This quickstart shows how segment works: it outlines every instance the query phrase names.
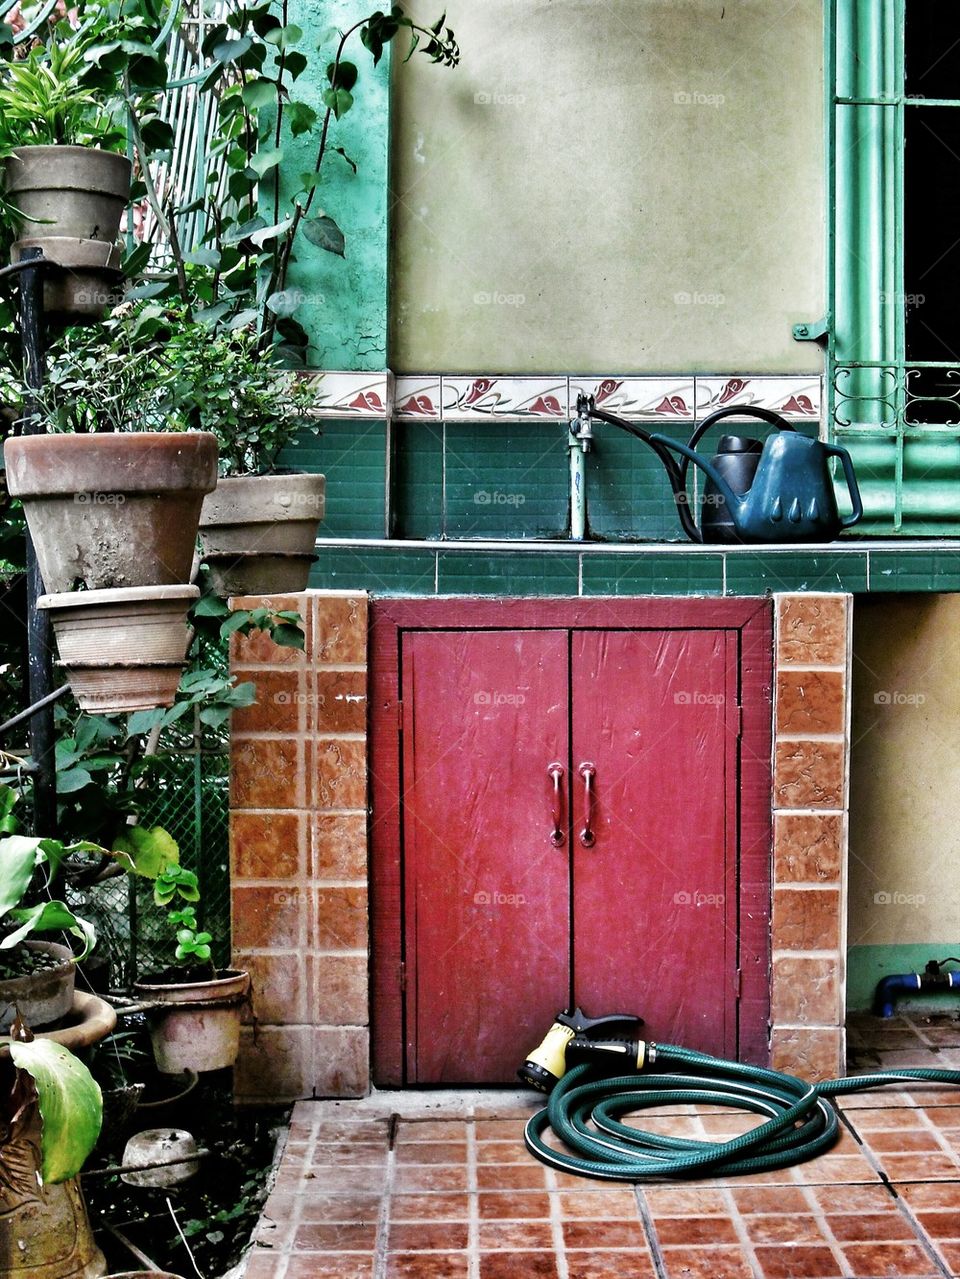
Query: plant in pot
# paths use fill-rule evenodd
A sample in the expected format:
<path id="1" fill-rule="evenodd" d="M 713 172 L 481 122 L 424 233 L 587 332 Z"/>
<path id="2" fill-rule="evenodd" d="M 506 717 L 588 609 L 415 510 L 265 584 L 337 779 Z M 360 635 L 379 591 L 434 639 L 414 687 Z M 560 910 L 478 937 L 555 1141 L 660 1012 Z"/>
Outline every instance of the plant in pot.
<path id="1" fill-rule="evenodd" d="M 142 141 L 160 152 L 172 145 L 172 131 L 157 114 L 157 94 L 165 87 L 167 75 L 163 39 L 167 12 L 149 0 L 123 0 L 122 6 L 82 6 L 75 25 L 66 18 L 48 23 L 32 35 L 8 38 L 0 66 L 0 158 L 3 162 L 0 225 L 4 247 L 16 261 L 26 247 L 38 248 L 62 269 L 46 274 L 44 290 L 46 312 L 70 320 L 97 318 L 123 278 L 121 255 L 116 243 L 121 217 L 131 195 L 131 172 L 122 107 L 127 98 L 137 103 Z"/>
<path id="2" fill-rule="evenodd" d="M 154 838 L 142 838 L 137 827 L 133 827 L 115 843 L 113 854 L 125 868 L 154 881 L 154 902 L 163 913 L 171 937 L 172 963 L 160 973 L 144 975 L 135 985 L 135 992 L 146 1004 L 156 1066 L 162 1074 L 181 1074 L 189 1069 L 199 1073 L 233 1066 L 238 1053 L 241 1012 L 250 991 L 249 973 L 236 970 L 217 970 L 212 959 L 212 935 L 200 928 L 196 914 L 200 896 L 197 874 L 179 865 L 179 851 L 171 839 L 162 848 Z"/>
<path id="3" fill-rule="evenodd" d="M 336 200 L 337 186 L 358 169 L 336 137 L 338 124 L 353 106 L 360 71 L 344 54 L 356 36 L 377 64 L 386 45 L 403 31 L 411 37 L 409 57 L 418 49 L 439 65 L 456 66 L 460 51 L 443 17 L 431 26 L 420 24 L 396 4 L 387 13 L 377 10 L 319 45 L 327 83 L 317 107 L 296 86 L 316 58 L 317 38 L 289 21 L 287 0 L 269 0 L 238 7 L 207 33 L 202 49 L 211 67 L 200 92 L 213 97 L 218 139 L 209 160 L 224 181 L 209 182 L 185 209 L 167 209 L 148 191 L 157 223 L 165 229 L 177 269 L 152 285 L 186 306 L 188 318 L 200 321 L 238 375 L 245 394 L 231 402 L 219 426 L 216 421 L 218 390 L 193 377 L 193 417 L 218 434 L 224 478 L 204 504 L 200 527 L 206 560 L 222 594 L 263 594 L 300 591 L 305 587 L 324 504 L 323 476 L 294 477 L 277 471 L 282 452 L 309 406 L 309 384 L 303 385 L 283 412 L 278 366 L 309 367 L 307 334 L 297 318 L 308 296 L 290 283 L 303 241 L 339 257 L 347 257 L 347 238 L 330 212 L 318 206 L 321 196 Z M 182 213 L 198 211 L 199 242 L 181 246 L 177 230 Z M 346 166 L 326 185 L 325 160 L 331 152 Z M 308 164 L 303 161 L 302 147 L 309 137 L 317 139 Z M 196 367 L 184 351 L 185 366 Z"/>

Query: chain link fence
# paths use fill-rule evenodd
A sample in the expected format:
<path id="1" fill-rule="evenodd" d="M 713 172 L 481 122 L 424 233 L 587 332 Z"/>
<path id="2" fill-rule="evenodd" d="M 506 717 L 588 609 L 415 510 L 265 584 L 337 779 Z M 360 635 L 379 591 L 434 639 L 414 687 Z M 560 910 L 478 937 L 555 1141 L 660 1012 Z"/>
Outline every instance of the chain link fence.
<path id="1" fill-rule="evenodd" d="M 229 826 L 228 755 L 216 752 L 189 750 L 157 757 L 151 790 L 141 820 L 144 825 L 158 825 L 166 829 L 179 845 L 181 865 L 197 873 L 201 897 L 196 910 L 202 927 L 212 934 L 213 959 L 218 968 L 230 964 Z M 112 987 L 126 987 L 139 977 L 165 969 L 173 958 L 171 930 L 165 922 L 165 913 L 154 905 L 151 882 L 125 873 L 84 892 L 84 911 L 96 925 L 99 953 L 110 958 Z"/>

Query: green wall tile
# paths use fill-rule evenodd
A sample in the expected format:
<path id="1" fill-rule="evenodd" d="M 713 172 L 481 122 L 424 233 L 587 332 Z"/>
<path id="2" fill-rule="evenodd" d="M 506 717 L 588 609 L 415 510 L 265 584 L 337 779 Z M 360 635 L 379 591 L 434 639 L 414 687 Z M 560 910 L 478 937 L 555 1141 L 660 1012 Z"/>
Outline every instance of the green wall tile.
<path id="1" fill-rule="evenodd" d="M 383 537 L 385 530 L 386 423 L 382 420 L 354 420 L 323 420 L 318 436 L 306 431 L 281 455 L 281 464 L 301 470 L 323 472 L 326 477 L 325 516 L 319 531 L 319 537 Z"/>
<path id="2" fill-rule="evenodd" d="M 865 591 L 867 582 L 867 553 L 846 552 L 838 554 L 797 550 L 773 552 L 761 547 L 754 551 L 743 547 L 726 551 L 726 594 L 731 595 L 759 595 L 768 591 L 855 592 Z"/>
<path id="3" fill-rule="evenodd" d="M 677 518 L 675 501 L 663 466 L 651 448 L 641 441 L 608 424 L 600 423 L 594 426 L 596 444 L 586 457 L 586 490 L 589 533 L 592 537 L 607 540 L 634 540 L 671 541 L 686 540 Z M 678 433 L 685 443 L 691 427 L 678 423 Z M 659 429 L 661 424 L 648 424 L 646 429 Z"/>
<path id="4" fill-rule="evenodd" d="M 441 551 L 439 555 L 438 576 L 438 594 L 521 595 L 574 595 L 578 593 L 579 555 L 550 552 L 516 552 L 466 553 Z"/>
<path id="5" fill-rule="evenodd" d="M 960 553 L 952 551 L 939 551 L 932 549 L 919 551 L 870 551 L 870 592 L 884 592 L 929 591 L 952 592 L 960 591 Z"/>
<path id="6" fill-rule="evenodd" d="M 396 421 L 393 427 L 394 439 L 393 493 L 394 534 L 402 538 L 440 538 L 442 531 L 443 509 L 443 426 L 440 422 Z"/>
<path id="7" fill-rule="evenodd" d="M 564 422 L 490 422 L 450 422 L 446 423 L 445 478 L 446 507 L 444 533 L 448 538 L 539 538 L 564 536 L 568 525 L 569 473 Z"/>
<path id="8" fill-rule="evenodd" d="M 723 591 L 723 558 L 722 554 L 686 553 L 663 553 L 618 554 L 584 553 L 582 564 L 583 594 L 636 595 L 721 595 Z"/>
<path id="9" fill-rule="evenodd" d="M 315 589 L 331 589 L 364 590 L 376 595 L 433 595 L 435 583 L 435 553 L 427 551 L 382 550 L 323 546 L 318 549 L 318 559 L 312 569 L 309 586 Z"/>

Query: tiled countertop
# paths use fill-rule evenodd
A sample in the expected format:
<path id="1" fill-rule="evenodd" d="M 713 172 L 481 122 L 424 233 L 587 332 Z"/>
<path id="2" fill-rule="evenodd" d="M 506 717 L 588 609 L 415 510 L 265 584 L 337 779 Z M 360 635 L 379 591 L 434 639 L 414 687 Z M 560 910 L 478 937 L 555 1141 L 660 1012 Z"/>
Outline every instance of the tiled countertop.
<path id="1" fill-rule="evenodd" d="M 960 591 L 960 540 L 855 540 L 809 545 L 706 546 L 687 543 L 614 543 L 557 541 L 447 541 L 364 539 L 325 539 L 317 542 L 318 559 L 311 576 L 310 587 L 364 589 L 374 594 L 615 595 L 756 595 L 787 591 L 829 591 L 863 593 Z"/>

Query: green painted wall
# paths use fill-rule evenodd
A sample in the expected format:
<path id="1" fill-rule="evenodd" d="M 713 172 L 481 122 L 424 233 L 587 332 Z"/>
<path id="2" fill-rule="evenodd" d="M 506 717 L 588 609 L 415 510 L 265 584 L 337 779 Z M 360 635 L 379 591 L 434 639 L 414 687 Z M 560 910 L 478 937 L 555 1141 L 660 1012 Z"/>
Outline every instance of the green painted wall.
<path id="1" fill-rule="evenodd" d="M 390 365 L 397 370 L 802 371 L 818 367 L 818 352 L 791 339 L 791 325 L 823 312 L 823 17 L 819 0 L 772 6 L 761 0 L 449 0 L 448 17 L 464 50 L 461 68 L 446 73 L 417 58 L 394 73 Z"/>
<path id="2" fill-rule="evenodd" d="M 847 959 L 847 1007 L 852 1010 L 872 1009 L 876 986 L 880 979 L 888 975 L 923 971 L 928 960 L 933 959 L 941 960 L 957 953 L 960 943 L 955 943 L 954 948 L 940 944 L 869 945 L 850 948 Z M 932 993 L 912 993 L 898 997 L 895 1007 L 942 1011 L 955 1011 L 960 1004 L 957 990 Z M 960 926 L 954 935 L 960 938 Z"/>
<path id="3" fill-rule="evenodd" d="M 853 708 L 851 766 L 849 943 L 849 1006 L 867 1007 L 873 984 L 885 973 L 911 971 L 928 959 L 960 952 L 960 795 L 956 782 L 960 765 L 960 596 L 911 594 L 857 599 L 854 617 Z"/>
<path id="4" fill-rule="evenodd" d="M 343 260 L 298 238 L 297 263 L 290 273 L 289 286 L 304 290 L 305 304 L 297 316 L 312 340 L 311 364 L 317 368 L 374 371 L 386 368 L 387 183 L 389 134 L 389 48 L 376 70 L 356 33 L 344 55 L 358 66 L 360 74 L 354 93 L 355 105 L 340 122 L 331 123 L 329 148 L 321 172 L 323 180 L 311 213 L 326 212 L 335 219 L 347 238 Z M 330 54 L 317 59 L 320 77 L 308 82 L 309 71 L 297 83 L 298 95 L 322 113 L 321 93 L 327 86 L 324 69 L 335 55 L 339 30 L 345 30 L 376 7 L 367 0 L 290 0 L 290 20 L 303 28 L 310 43 Z M 296 173 L 313 170 L 320 132 L 289 142 L 303 161 L 290 170 Z M 332 148 L 341 145 L 358 166 L 357 175 Z"/>

